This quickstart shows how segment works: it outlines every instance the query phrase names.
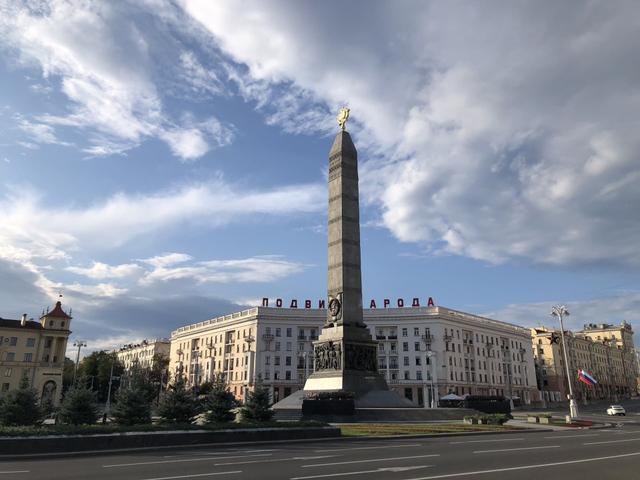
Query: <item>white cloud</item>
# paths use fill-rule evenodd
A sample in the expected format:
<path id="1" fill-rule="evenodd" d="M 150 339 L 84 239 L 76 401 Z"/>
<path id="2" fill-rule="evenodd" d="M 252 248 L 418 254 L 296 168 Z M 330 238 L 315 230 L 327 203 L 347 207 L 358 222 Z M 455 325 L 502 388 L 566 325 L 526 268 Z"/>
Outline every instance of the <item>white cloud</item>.
<path id="1" fill-rule="evenodd" d="M 201 156 L 211 149 L 228 144 L 232 137 L 220 123 L 217 127 L 222 133 L 194 127 L 181 127 L 166 115 L 155 77 L 170 76 L 172 71 L 187 68 L 201 76 L 195 80 L 202 89 L 208 73 L 193 57 L 183 56 L 183 67 L 169 62 L 173 52 L 159 49 L 169 47 L 177 49 L 180 42 L 169 35 L 169 31 L 148 21 L 144 26 L 136 20 L 145 15 L 154 15 L 154 10 L 145 13 L 134 3 L 90 3 L 79 0 L 53 0 L 36 7 L 30 4 L 11 3 L 3 5 L 0 17 L 0 35 L 7 50 L 16 51 L 21 65 L 39 67 L 44 78 L 54 77 L 60 80 L 61 92 L 70 100 L 67 114 L 38 114 L 39 124 L 24 125 L 22 129 L 30 132 L 39 142 L 54 143 L 53 126 L 66 126 L 89 131 L 89 144 L 82 149 L 92 155 L 122 154 L 124 147 L 133 148 L 149 137 L 159 138 L 167 142 L 172 152 L 181 159 L 192 160 Z M 162 37 L 164 42 L 161 46 L 158 40 Z"/>
<path id="2" fill-rule="evenodd" d="M 613 296 L 596 298 L 588 300 L 561 301 L 552 299 L 546 302 L 541 302 L 526 304 L 513 304 L 492 312 L 487 312 L 486 316 L 528 327 L 546 326 L 559 328 L 558 319 L 550 315 L 552 306 L 558 304 L 565 304 L 571 314 L 564 319 L 566 328 L 573 330 L 582 329 L 585 324 L 593 323 L 598 324 L 602 323 L 619 324 L 624 321 L 631 323 L 636 331 L 640 328 L 640 292 L 628 291 Z"/>
<path id="3" fill-rule="evenodd" d="M 192 265 L 175 267 L 166 266 L 156 260 L 156 268 L 150 272 L 140 281 L 144 284 L 150 284 L 156 282 L 163 282 L 188 279 L 197 283 L 264 282 L 276 281 L 302 271 L 306 266 L 302 264 L 285 260 L 278 256 L 265 256 L 261 257 L 252 257 L 244 259 L 220 260 L 214 260 L 198 262 Z M 178 262 L 186 261 L 182 259 Z"/>
<path id="4" fill-rule="evenodd" d="M 68 295 L 72 297 L 74 293 L 82 295 L 86 297 L 90 297 L 92 302 L 99 298 L 107 297 L 107 298 L 120 296 L 128 292 L 126 288 L 122 288 L 110 283 L 100 283 L 93 285 L 74 283 L 64 285 L 64 290 Z"/>
<path id="5" fill-rule="evenodd" d="M 640 191 L 634 186 L 640 175 L 639 153 L 640 67 L 627 59 L 635 57 L 634 40 L 640 33 L 631 3 L 617 4 L 615 8 L 596 3 L 581 6 L 581 15 L 575 16 L 575 4 L 567 3 L 550 11 L 525 4 L 487 4 L 473 6 L 434 2 L 369 4 L 365 13 L 359 4 L 343 5 L 337 18 L 332 4 L 318 3 L 291 8 L 286 2 L 251 2 L 235 3 L 183 0 L 184 10 L 209 30 L 224 51 L 249 70 L 233 69 L 229 74 L 246 97 L 254 100 L 260 109 L 274 108 L 267 120 L 288 129 L 287 119 L 299 117 L 299 111 L 315 111 L 319 102 L 334 110 L 345 101 L 352 107 L 352 125 L 360 150 L 370 154 L 361 167 L 362 198 L 381 207 L 383 223 L 402 241 L 421 243 L 434 252 L 452 253 L 496 263 L 519 258 L 550 264 L 606 263 L 640 266 Z M 280 106 L 272 102 L 284 88 L 293 93 Z M 313 113 L 312 122 L 322 122 Z"/>
<path id="6" fill-rule="evenodd" d="M 18 128 L 29 135 L 30 139 L 38 143 L 45 144 L 57 144 L 67 146 L 72 145 L 69 143 L 61 141 L 56 137 L 55 130 L 51 126 L 44 123 L 35 123 L 19 116 L 16 119 Z"/>
<path id="7" fill-rule="evenodd" d="M 167 253 L 149 258 L 141 260 L 141 261 L 150 265 L 154 267 L 159 268 L 168 267 L 179 263 L 183 263 L 192 259 L 190 255 L 183 253 L 172 252 L 174 253 Z"/>
<path id="8" fill-rule="evenodd" d="M 71 266 L 66 268 L 67 271 L 90 278 L 95 279 L 124 278 L 135 276 L 140 273 L 141 273 L 142 269 L 139 265 L 130 263 L 117 265 L 112 266 L 101 262 L 96 262 L 94 261 L 91 267 L 77 267 Z"/>
<path id="9" fill-rule="evenodd" d="M 3 227 L 0 231 L 0 257 L 15 259 L 47 258 L 51 259 L 67 257 L 67 252 L 81 247 L 87 249 L 102 249 L 120 246 L 139 236 L 168 229 L 181 222 L 203 222 L 211 227 L 244 220 L 251 215 L 293 215 L 321 211 L 325 204 L 325 190 L 320 184 L 296 185 L 269 190 L 252 191 L 239 185 L 229 185 L 218 179 L 205 184 L 189 185 L 173 190 L 144 195 L 117 194 L 105 200 L 83 208 L 45 204 L 35 192 L 26 189 L 11 192 L 10 196 L 0 200 L 0 216 L 3 220 Z"/>

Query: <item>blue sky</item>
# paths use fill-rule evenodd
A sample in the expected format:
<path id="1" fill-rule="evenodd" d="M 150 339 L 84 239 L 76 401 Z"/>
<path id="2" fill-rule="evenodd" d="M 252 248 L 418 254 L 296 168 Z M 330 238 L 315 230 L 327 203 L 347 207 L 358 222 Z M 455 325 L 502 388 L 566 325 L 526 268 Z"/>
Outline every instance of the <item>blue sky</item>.
<path id="1" fill-rule="evenodd" d="M 369 2 L 271 2 L 144 1 L 100 2 L 55 0 L 1 3 L 0 23 L 0 316 L 17 319 L 23 311 L 35 317 L 61 294 L 74 313 L 73 337 L 86 339 L 92 348 L 107 348 L 145 337 L 166 336 L 176 327 L 255 304 L 263 297 L 317 301 L 326 291 L 326 168 L 339 106 L 348 105 L 352 111 L 349 129 L 359 149 L 364 301 L 432 296 L 438 304 L 525 325 L 550 324 L 549 309 L 556 302 L 569 304 L 573 328 L 589 322 L 630 322 L 640 327 L 640 189 L 639 132 L 640 70 L 635 60 L 639 30 L 632 3 L 567 2 L 541 9 L 533 3 Z"/>

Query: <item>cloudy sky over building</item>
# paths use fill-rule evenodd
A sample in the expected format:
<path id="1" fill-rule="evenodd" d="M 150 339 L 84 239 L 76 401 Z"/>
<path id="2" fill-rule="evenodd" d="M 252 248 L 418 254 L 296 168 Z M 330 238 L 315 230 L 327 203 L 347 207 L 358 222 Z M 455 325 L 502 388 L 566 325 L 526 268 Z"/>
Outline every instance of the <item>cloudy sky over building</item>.
<path id="1" fill-rule="evenodd" d="M 0 3 L 0 316 L 17 319 L 24 311 L 35 318 L 62 293 L 65 305 L 74 307 L 74 337 L 87 339 L 93 347 L 107 347 L 149 336 L 165 336 L 175 327 L 255 304 L 263 297 L 318 301 L 326 292 L 326 171 L 337 109 L 344 104 L 353 110 L 349 128 L 360 151 L 364 301 L 432 296 L 438 304 L 526 325 L 548 322 L 552 303 L 568 303 L 573 327 L 592 322 L 629 320 L 640 330 L 640 114 L 640 68 L 637 61 L 640 26 L 635 2 L 563 2 L 544 6 L 531 2 L 277 2 L 143 1 L 101 2 L 56 0 Z"/>

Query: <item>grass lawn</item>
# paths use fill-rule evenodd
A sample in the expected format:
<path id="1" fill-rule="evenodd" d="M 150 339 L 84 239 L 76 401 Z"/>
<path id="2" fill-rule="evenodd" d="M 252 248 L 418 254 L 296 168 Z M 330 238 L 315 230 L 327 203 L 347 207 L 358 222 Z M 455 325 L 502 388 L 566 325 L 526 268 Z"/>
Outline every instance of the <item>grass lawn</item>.
<path id="1" fill-rule="evenodd" d="M 461 423 L 410 424 L 341 424 L 339 427 L 343 436 L 376 436 L 399 435 L 431 434 L 446 433 L 479 432 L 496 432 L 512 430 L 517 430 L 520 428 L 507 425 L 470 425 Z"/>

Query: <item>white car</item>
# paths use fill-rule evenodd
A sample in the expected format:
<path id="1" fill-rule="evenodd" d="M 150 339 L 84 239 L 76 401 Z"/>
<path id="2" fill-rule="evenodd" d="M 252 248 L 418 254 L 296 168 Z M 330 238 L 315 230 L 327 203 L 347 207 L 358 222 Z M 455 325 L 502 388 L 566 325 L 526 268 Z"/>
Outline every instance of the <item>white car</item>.
<path id="1" fill-rule="evenodd" d="M 611 405 L 607 410 L 607 414 L 610 415 L 620 415 L 625 416 L 626 412 L 624 408 L 620 405 Z"/>

